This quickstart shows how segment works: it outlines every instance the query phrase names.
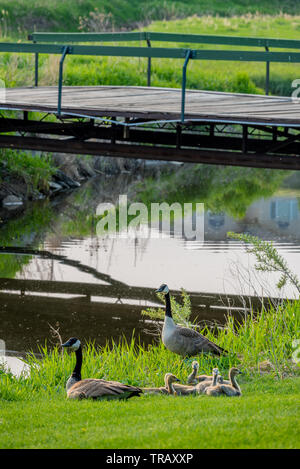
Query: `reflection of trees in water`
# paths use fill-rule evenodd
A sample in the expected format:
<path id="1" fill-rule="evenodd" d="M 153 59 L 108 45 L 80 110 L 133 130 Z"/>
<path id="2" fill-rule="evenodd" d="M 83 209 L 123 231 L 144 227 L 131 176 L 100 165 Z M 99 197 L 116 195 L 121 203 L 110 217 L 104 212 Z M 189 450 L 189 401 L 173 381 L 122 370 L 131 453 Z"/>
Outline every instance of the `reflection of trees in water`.
<path id="1" fill-rule="evenodd" d="M 40 201 L 32 204 L 17 218 L 11 219 L 0 227 L 0 247 L 10 247 L 8 246 L 38 248 L 45 239 L 47 233 L 49 241 L 49 246 L 55 249 L 59 247 L 64 239 L 70 236 L 81 237 L 95 234 L 96 219 L 95 215 L 97 205 L 104 200 L 115 201 L 121 192 L 126 193 L 133 177 L 126 174 L 115 177 L 97 177 L 84 184 L 78 190 L 63 194 L 50 201 Z M 0 258 L 0 277 L 14 278 L 17 272 L 20 272 L 23 266 L 29 263 L 32 258 L 31 254 L 21 253 L 9 254 L 1 253 Z M 91 251 L 92 255 L 98 252 L 99 239 L 95 236 L 92 240 L 93 245 Z"/>
<path id="2" fill-rule="evenodd" d="M 244 168 L 206 165 L 183 165 L 172 174 L 164 175 L 158 180 L 149 178 L 138 184 L 139 195 L 145 204 L 150 200 L 154 202 L 165 201 L 169 203 L 178 202 L 184 203 L 191 202 L 201 202 L 205 204 L 205 209 L 210 211 L 215 214 L 221 214 L 222 212 L 237 219 L 243 218 L 245 216 L 247 209 L 253 202 L 262 197 L 266 198 L 272 196 L 274 192 L 278 189 L 285 178 L 291 174 L 290 172 L 275 170 L 251 168 Z"/>
<path id="3" fill-rule="evenodd" d="M 102 202 L 110 202 L 117 206 L 119 194 L 127 194 L 134 179 L 134 177 L 128 174 L 121 174 L 117 176 L 101 176 L 92 179 L 86 183 L 79 189 L 75 191 L 65 198 L 59 207 L 60 217 L 55 220 L 56 230 L 61 237 L 70 236 L 94 236 L 96 232 L 97 217 L 96 212 L 97 206 Z"/>
<path id="4" fill-rule="evenodd" d="M 53 215 L 51 206 L 48 201 L 38 202 L 27 209 L 25 211 L 22 215 L 15 219 L 11 219 L 0 228 L 0 247 L 5 248 L 11 246 L 19 247 L 22 246 L 29 246 L 38 247 L 44 238 L 46 228 L 48 231 L 51 224 Z M 23 266 L 29 263 L 32 257 L 31 254 L 23 253 L 12 255 L 4 253 L 0 255 L 0 277 L 10 278 L 14 278 L 17 272 L 21 270 Z"/>
<path id="5" fill-rule="evenodd" d="M 143 202 L 149 207 L 152 202 L 182 203 L 193 202 L 204 202 L 206 210 L 209 210 L 209 223 L 216 228 L 221 227 L 226 215 L 241 219 L 245 214 L 248 207 L 256 200 L 263 197 L 270 197 L 278 188 L 289 173 L 285 171 L 203 165 L 190 165 L 168 167 L 168 172 L 163 172 L 159 178 L 148 178 L 138 182 L 136 177 L 126 174 L 111 177 L 101 176 L 91 179 L 75 191 L 58 196 L 52 201 L 43 201 L 34 204 L 25 211 L 22 216 L 7 222 L 0 230 L 0 246 L 28 246 L 38 248 L 44 240 L 47 233 L 47 243 L 50 248 L 57 249 L 63 241 L 71 237 L 83 238 L 88 236 L 91 240 L 91 256 L 98 255 L 101 240 L 95 235 L 97 222 L 96 211 L 98 204 L 104 201 L 117 205 L 119 194 L 128 194 L 128 203 L 135 201 Z M 0 276 L 9 278 L 13 278 L 32 257 L 28 255 L 13 255 L 1 254 L 0 259 Z M 283 227 L 289 220 L 279 217 L 278 223 Z M 147 239 L 138 242 L 147 243 Z"/>

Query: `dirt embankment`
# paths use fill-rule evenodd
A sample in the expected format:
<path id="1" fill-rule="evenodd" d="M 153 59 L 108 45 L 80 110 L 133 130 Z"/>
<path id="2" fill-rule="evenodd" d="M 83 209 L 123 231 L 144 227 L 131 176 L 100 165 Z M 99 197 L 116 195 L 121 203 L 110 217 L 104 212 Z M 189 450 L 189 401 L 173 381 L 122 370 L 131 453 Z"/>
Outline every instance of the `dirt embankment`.
<path id="1" fill-rule="evenodd" d="M 0 220 L 4 221 L 17 215 L 25 208 L 28 202 L 49 197 L 51 198 L 62 192 L 76 189 L 87 179 L 94 177 L 98 174 L 117 174 L 121 172 L 134 172 L 140 169 L 144 165 L 140 161 L 117 158 L 79 156 L 66 154 L 53 154 L 53 163 L 57 170 L 50 181 L 49 180 L 43 189 L 39 189 L 33 188 L 24 176 L 10 173 L 4 166 L 0 164 Z"/>

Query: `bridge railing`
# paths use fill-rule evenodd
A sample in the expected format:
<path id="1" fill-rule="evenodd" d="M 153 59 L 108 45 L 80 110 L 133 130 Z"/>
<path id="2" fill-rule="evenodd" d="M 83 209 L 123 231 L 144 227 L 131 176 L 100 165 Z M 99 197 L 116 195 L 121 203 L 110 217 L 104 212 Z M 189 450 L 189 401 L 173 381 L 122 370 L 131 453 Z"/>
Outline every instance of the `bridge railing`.
<path id="1" fill-rule="evenodd" d="M 112 46 L 65 44 L 21 43 L 0 43 L 0 52 L 19 53 L 33 53 L 37 58 L 39 54 L 57 54 L 61 55 L 59 66 L 57 114 L 61 115 L 62 94 L 63 72 L 64 61 L 67 55 L 113 56 L 124 57 L 164 58 L 173 59 L 180 59 L 184 60 L 182 68 L 181 105 L 181 121 L 184 122 L 185 108 L 185 97 L 187 65 L 190 60 L 208 60 L 262 62 L 270 63 L 273 62 L 300 63 L 300 52 L 283 52 L 232 50 L 215 50 L 180 48 L 145 47 L 123 46 Z M 38 65 L 36 59 L 35 78 L 35 84 L 38 85 Z"/>
<path id="2" fill-rule="evenodd" d="M 300 49 L 300 40 L 269 38 L 260 38 L 232 36 L 213 35 L 193 34 L 165 33 L 145 31 L 139 32 L 125 32 L 103 33 L 59 33 L 35 32 L 28 36 L 28 39 L 34 42 L 49 42 L 53 43 L 58 42 L 68 43 L 81 42 L 117 42 L 144 41 L 149 48 L 152 44 L 151 41 L 184 43 L 195 44 L 209 44 L 231 46 L 256 47 L 263 48 L 267 53 L 271 48 L 292 49 Z M 269 95 L 270 66 L 270 62 L 266 61 L 266 69 L 265 94 Z M 147 86 L 151 86 L 151 57 L 148 57 L 147 78 Z M 38 56 L 35 61 L 38 63 Z"/>

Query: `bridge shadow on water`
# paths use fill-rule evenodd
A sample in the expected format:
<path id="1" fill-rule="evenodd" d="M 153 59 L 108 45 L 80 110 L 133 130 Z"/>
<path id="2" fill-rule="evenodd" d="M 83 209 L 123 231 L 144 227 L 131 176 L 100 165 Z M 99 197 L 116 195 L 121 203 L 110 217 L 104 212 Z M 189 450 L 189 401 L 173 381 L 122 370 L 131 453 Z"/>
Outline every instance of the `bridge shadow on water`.
<path id="1" fill-rule="evenodd" d="M 1 254 L 28 255 L 57 260 L 66 265 L 70 265 L 81 271 L 91 273 L 100 283 L 87 283 L 66 281 L 16 279 L 0 278 L 0 336 L 5 340 L 7 350 L 15 350 L 19 352 L 31 350 L 38 353 L 38 347 L 46 342 L 51 345 L 50 325 L 55 327 L 59 324 L 62 337 L 75 336 L 94 341 L 100 345 L 105 345 L 108 340 L 118 341 L 123 335 L 129 340 L 134 333 L 145 345 L 152 343 L 156 337 L 147 332 L 151 327 L 152 320 L 141 315 L 141 311 L 148 307 L 163 307 L 155 293 L 153 288 L 130 286 L 79 262 L 51 252 L 33 249 L 11 248 L 1 248 Z M 260 299 L 256 297 L 244 297 L 236 295 L 213 294 L 194 292 L 187 292 L 190 296 L 192 311 L 192 318 L 199 323 L 207 322 L 223 326 L 229 313 L 237 320 L 242 318 L 248 313 L 250 305 L 259 310 L 263 303 L 265 308 L 270 307 L 269 299 Z M 177 301 L 181 301 L 181 291 L 171 291 Z"/>

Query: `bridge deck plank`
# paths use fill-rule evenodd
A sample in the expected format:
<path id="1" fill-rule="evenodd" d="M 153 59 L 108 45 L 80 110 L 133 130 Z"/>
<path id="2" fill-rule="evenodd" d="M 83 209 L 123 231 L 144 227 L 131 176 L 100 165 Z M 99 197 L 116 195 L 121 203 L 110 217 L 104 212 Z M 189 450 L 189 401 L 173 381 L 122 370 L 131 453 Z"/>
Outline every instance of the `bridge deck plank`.
<path id="1" fill-rule="evenodd" d="M 87 116 L 98 117 L 114 115 L 128 117 L 143 117 L 149 119 L 180 119 L 181 101 L 181 89 L 174 88 L 103 86 L 90 86 L 88 87 L 63 87 L 62 112 L 67 113 L 83 114 Z M 283 97 L 227 93 L 197 90 L 187 90 L 185 113 L 186 119 L 227 120 L 234 122 L 240 120 L 251 123 L 255 122 L 270 123 L 277 125 L 284 124 L 300 126 L 300 100 L 294 100 L 290 97 Z M 57 87 L 15 88 L 6 89 L 6 99 L 0 102 L 0 109 L 11 109 L 30 110 L 55 113 L 57 108 Z"/>

